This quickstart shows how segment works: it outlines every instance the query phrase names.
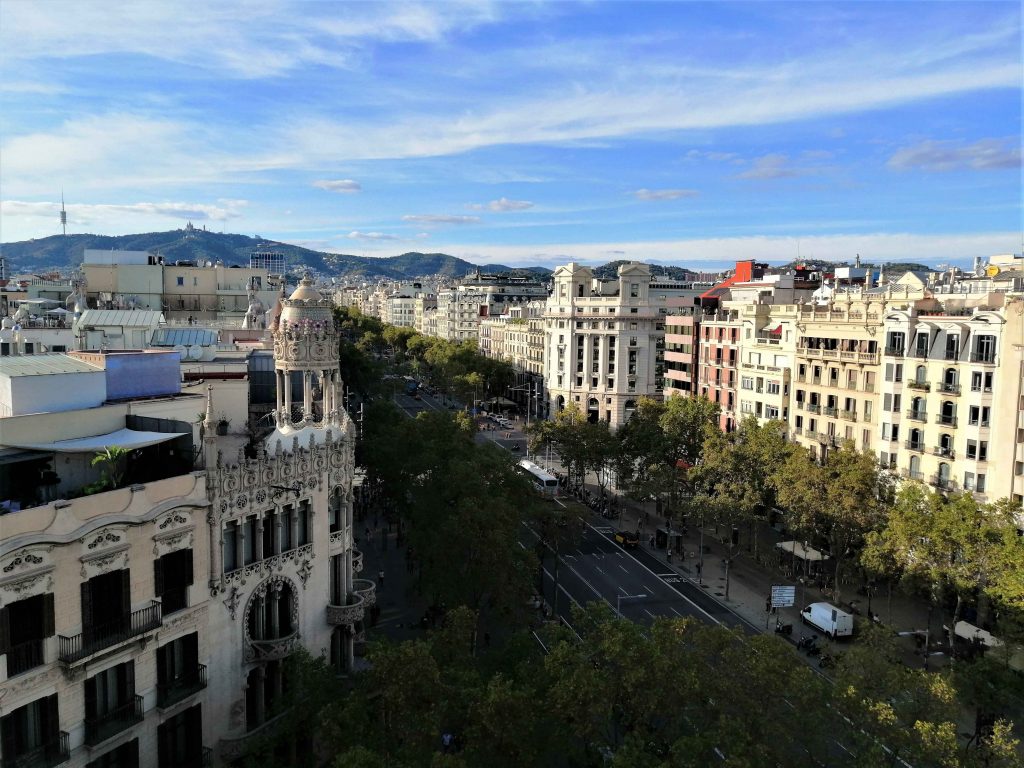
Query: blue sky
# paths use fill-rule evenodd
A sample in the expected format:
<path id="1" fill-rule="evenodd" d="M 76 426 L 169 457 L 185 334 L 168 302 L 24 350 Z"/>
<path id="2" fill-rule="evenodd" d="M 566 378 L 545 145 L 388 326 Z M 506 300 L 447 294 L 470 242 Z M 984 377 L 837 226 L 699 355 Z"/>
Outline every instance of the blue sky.
<path id="1" fill-rule="evenodd" d="M 69 231 L 117 234 L 177 228 L 188 220 L 215 230 L 253 234 L 330 251 L 385 256 L 412 250 L 442 251 L 483 263 L 542 264 L 631 258 L 700 267 L 719 267 L 745 257 L 781 262 L 800 255 L 831 259 L 954 261 L 1021 250 L 1021 11 L 1018 2 L 847 3 L 521 2 L 346 3 L 265 1 L 222 3 L 3 0 L 0 11 L 0 241 L 57 234 L 61 188 L 68 203 Z"/>

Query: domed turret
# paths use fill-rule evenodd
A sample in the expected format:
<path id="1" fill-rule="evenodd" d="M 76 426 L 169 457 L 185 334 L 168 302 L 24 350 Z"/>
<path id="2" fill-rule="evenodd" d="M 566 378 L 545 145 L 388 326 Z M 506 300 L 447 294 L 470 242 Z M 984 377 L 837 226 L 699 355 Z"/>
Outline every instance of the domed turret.
<path id="1" fill-rule="evenodd" d="M 281 299 L 280 319 L 271 322 L 277 383 L 276 430 L 267 438 L 266 446 L 272 453 L 278 440 L 285 446 L 290 446 L 296 436 L 304 446 L 311 438 L 317 443 L 324 443 L 330 429 L 337 439 L 343 432 L 344 413 L 341 403 L 341 382 L 339 366 L 339 339 L 332 312 L 332 303 L 313 287 L 311 280 L 307 275 L 288 299 Z"/>

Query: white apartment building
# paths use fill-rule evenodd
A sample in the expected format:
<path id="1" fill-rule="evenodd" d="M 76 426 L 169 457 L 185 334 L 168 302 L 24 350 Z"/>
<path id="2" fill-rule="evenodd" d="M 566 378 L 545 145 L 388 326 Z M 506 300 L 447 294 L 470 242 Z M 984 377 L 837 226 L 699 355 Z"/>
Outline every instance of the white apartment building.
<path id="1" fill-rule="evenodd" d="M 478 339 L 480 322 L 483 318 L 499 316 L 518 304 L 547 297 L 547 289 L 540 283 L 524 278 L 484 275 L 477 272 L 474 276 L 461 280 L 454 287 L 437 291 L 437 335 L 441 338 L 455 342 Z"/>
<path id="2" fill-rule="evenodd" d="M 650 294 L 651 272 L 647 265 L 632 263 L 620 265 L 616 281 L 596 281 L 590 268 L 572 263 L 557 268 L 554 273 L 554 292 L 547 302 L 544 315 L 545 331 L 544 377 L 550 412 L 554 413 L 575 402 L 592 421 L 604 419 L 615 428 L 628 420 L 641 396 L 660 398 L 663 390 L 664 300 L 653 301 Z"/>

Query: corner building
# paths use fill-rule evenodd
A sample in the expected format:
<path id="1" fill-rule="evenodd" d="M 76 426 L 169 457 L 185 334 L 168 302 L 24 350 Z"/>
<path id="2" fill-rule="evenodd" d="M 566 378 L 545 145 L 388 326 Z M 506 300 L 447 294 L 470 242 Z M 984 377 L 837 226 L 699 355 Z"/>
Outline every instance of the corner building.
<path id="1" fill-rule="evenodd" d="M 0 420 L 0 481 L 6 501 L 0 513 L 0 760 L 3 766 L 190 768 L 232 764 L 273 727 L 287 684 L 283 661 L 301 646 L 315 656 L 325 652 L 341 673 L 351 668 L 365 609 L 375 602 L 374 583 L 355 578 L 362 565 L 352 539 L 353 427 L 341 406 L 337 335 L 327 301 L 306 281 L 285 301 L 273 335 L 278 392 L 274 433 L 245 458 L 240 437 L 220 436 L 209 396 L 200 440 L 196 420 L 204 398 L 180 392 L 180 379 L 143 369 L 154 356 L 136 354 L 118 374 L 133 377 L 139 391 L 130 399 L 111 400 L 100 362 L 53 354 L 21 359 L 21 373 L 41 382 L 34 387 L 5 387 L 3 397 L 38 397 L 72 375 L 89 380 L 73 410 L 63 410 L 58 398 L 47 413 L 2 404 L 19 415 Z M 117 487 L 104 486 L 91 458 L 107 444 L 130 449 Z M 298 734 L 290 746 L 294 756 L 313 749 L 308 734 Z M 40 482 L 17 484 L 29 467 L 39 473 Z"/>

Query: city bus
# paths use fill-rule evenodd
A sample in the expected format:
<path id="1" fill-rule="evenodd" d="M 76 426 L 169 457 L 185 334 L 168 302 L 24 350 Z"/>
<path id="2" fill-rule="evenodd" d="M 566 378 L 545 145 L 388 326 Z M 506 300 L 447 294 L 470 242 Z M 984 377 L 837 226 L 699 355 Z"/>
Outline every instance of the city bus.
<path id="1" fill-rule="evenodd" d="M 525 459 L 518 462 L 518 469 L 523 473 L 528 476 L 536 489 L 541 495 L 552 497 L 557 496 L 558 492 L 558 480 L 551 474 L 545 471 L 543 468 L 531 461 Z"/>

